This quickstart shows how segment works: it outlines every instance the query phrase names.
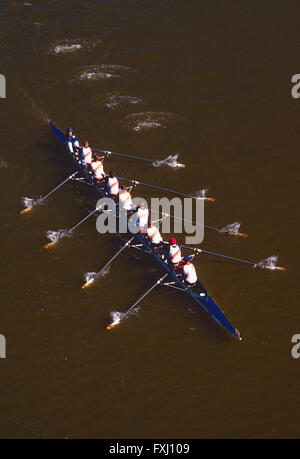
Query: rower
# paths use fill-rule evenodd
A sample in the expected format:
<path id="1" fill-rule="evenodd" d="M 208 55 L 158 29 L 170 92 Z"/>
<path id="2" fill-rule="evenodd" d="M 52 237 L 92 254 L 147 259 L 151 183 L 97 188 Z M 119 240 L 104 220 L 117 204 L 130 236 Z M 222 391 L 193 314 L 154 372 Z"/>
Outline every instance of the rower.
<path id="1" fill-rule="evenodd" d="M 91 165 L 92 161 L 92 151 L 87 140 L 86 140 L 82 148 L 81 158 L 83 166 Z"/>
<path id="2" fill-rule="evenodd" d="M 76 134 L 74 134 L 73 129 L 70 127 L 69 127 L 66 132 L 64 141 L 70 152 L 72 153 L 76 152 L 79 148 L 80 147 L 79 140 Z"/>
<path id="3" fill-rule="evenodd" d="M 119 196 L 119 204 L 120 208 L 127 211 L 135 209 L 135 207 L 133 203 L 132 202 L 131 194 L 129 190 L 126 186 L 121 186 Z"/>
<path id="4" fill-rule="evenodd" d="M 140 205 L 136 214 L 137 218 L 136 223 L 136 225 L 140 227 L 141 230 L 144 230 L 147 226 L 148 224 L 149 212 L 148 208 L 146 208 L 144 203 L 142 202 Z"/>
<path id="5" fill-rule="evenodd" d="M 177 242 L 175 238 L 171 238 L 169 244 L 170 244 L 169 251 L 169 261 L 171 264 L 171 266 L 177 266 L 179 262 L 180 262 L 182 258 L 181 253 L 181 246 L 177 245 Z"/>
<path id="6" fill-rule="evenodd" d="M 91 168 L 93 172 L 94 176 L 97 181 L 100 181 L 104 179 L 105 175 L 105 173 L 103 167 L 103 163 L 99 154 L 95 154 L 94 157 L 93 161 L 91 163 Z"/>
<path id="7" fill-rule="evenodd" d="M 154 248 L 161 248 L 164 246 L 164 242 L 159 230 L 154 224 L 150 223 L 150 225 L 148 225 L 147 231 L 147 235 L 151 242 L 152 246 L 154 246 Z"/>
<path id="8" fill-rule="evenodd" d="M 194 286 L 197 282 L 197 276 L 196 271 L 194 266 L 191 262 L 191 257 L 189 256 L 185 256 L 184 258 L 184 262 L 180 267 L 183 271 L 183 275 L 187 284 L 190 286 Z"/>
<path id="9" fill-rule="evenodd" d="M 107 181 L 107 190 L 110 196 L 111 195 L 113 197 L 118 197 L 119 191 L 119 183 L 117 178 L 112 171 L 109 171 L 109 175 Z"/>

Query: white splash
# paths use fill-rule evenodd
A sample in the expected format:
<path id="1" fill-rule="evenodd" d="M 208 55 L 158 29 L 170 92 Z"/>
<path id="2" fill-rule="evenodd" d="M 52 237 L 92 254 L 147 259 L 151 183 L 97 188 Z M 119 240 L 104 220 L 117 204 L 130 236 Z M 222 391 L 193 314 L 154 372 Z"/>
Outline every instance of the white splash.
<path id="1" fill-rule="evenodd" d="M 97 277 L 97 273 L 95 272 L 89 272 L 85 274 L 85 278 L 86 284 L 92 283 L 96 278 Z"/>
<path id="2" fill-rule="evenodd" d="M 35 205 L 39 204 L 41 201 L 41 199 L 36 199 L 25 197 L 23 197 L 23 202 L 25 206 L 25 208 L 30 208 L 34 206 Z"/>
<path id="3" fill-rule="evenodd" d="M 0 168 L 6 169 L 8 166 L 6 162 L 4 161 L 0 161 Z"/>
<path id="4" fill-rule="evenodd" d="M 241 222 L 237 222 L 230 224 L 219 230 L 220 233 L 227 233 L 233 235 L 244 237 L 247 237 L 248 235 L 244 233 L 240 233 L 239 229 L 240 231 Z"/>
<path id="5" fill-rule="evenodd" d="M 52 54 L 63 54 L 72 53 L 77 51 L 83 48 L 84 47 L 80 44 L 75 44 L 71 45 L 59 45 L 55 46 L 52 52 L 54 53 Z"/>
<path id="6" fill-rule="evenodd" d="M 200 190 L 195 193 L 195 197 L 198 199 L 203 200 L 214 202 L 215 200 L 215 198 L 207 197 L 208 188 Z"/>
<path id="7" fill-rule="evenodd" d="M 239 232 L 240 227 L 241 223 L 240 222 L 236 222 L 231 224 L 230 224 L 219 230 L 220 234 L 221 233 L 238 234 Z"/>
<path id="8" fill-rule="evenodd" d="M 195 195 L 197 198 L 202 199 L 200 198 L 205 199 L 207 197 L 208 187 L 207 189 L 203 189 L 196 192 Z"/>
<path id="9" fill-rule="evenodd" d="M 280 267 L 276 266 L 276 264 L 278 261 L 279 257 L 274 255 L 273 255 L 253 265 L 254 268 L 258 268 L 257 267 L 264 269 L 277 270 L 285 271 L 286 268 L 284 267 Z"/>
<path id="10" fill-rule="evenodd" d="M 153 166 L 156 167 L 164 166 L 165 165 L 174 168 L 184 168 L 185 166 L 184 164 L 180 163 L 177 161 L 179 156 L 179 154 L 175 154 L 177 155 L 170 155 L 166 158 L 162 160 L 157 160 L 153 162 Z"/>
<path id="11" fill-rule="evenodd" d="M 55 242 L 60 239 L 67 236 L 70 236 L 70 232 L 68 230 L 64 229 L 61 229 L 57 231 L 53 231 L 51 230 L 47 231 L 46 235 L 48 239 L 52 242 Z"/>
<path id="12" fill-rule="evenodd" d="M 110 315 L 112 319 L 112 323 L 107 326 L 107 329 L 110 329 L 114 327 L 119 324 L 122 319 L 124 315 L 125 314 L 116 311 L 115 312 L 111 312 Z"/>

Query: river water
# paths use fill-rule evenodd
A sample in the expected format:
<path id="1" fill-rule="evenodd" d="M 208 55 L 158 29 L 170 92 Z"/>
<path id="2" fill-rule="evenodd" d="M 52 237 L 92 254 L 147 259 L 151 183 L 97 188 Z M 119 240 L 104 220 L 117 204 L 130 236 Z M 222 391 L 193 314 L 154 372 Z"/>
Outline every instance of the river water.
<path id="1" fill-rule="evenodd" d="M 0 6 L 0 73 L 6 77 L 7 97 L 0 100 L 1 145 L 0 160 L 1 213 L 1 310 L 0 333 L 6 336 L 7 358 L 0 360 L 0 437 L 68 437 L 113 438 L 294 437 L 299 435 L 299 360 L 291 358 L 292 336 L 300 332 L 297 267 L 299 176 L 299 101 L 291 97 L 291 76 L 299 72 L 299 11 L 295 1 L 168 1 L 160 2 L 140 0 L 36 1 L 13 1 Z M 47 229 L 70 228 L 91 209 L 82 187 L 69 184 L 27 215 L 19 215 L 23 196 L 37 197 L 47 192 L 74 170 L 48 127 L 48 119 L 63 130 L 70 125 L 93 145 L 157 160 L 179 152 L 179 159 L 187 165 L 186 169 L 154 168 L 146 163 L 113 158 L 109 163 L 120 175 L 189 193 L 208 187 L 217 202 L 206 204 L 205 223 L 219 227 L 241 220 L 241 230 L 250 234 L 247 239 L 206 231 L 202 248 L 257 262 L 270 255 L 280 255 L 280 265 L 289 266 L 286 272 L 253 269 L 245 265 L 205 256 L 196 258 L 197 274 L 233 325 L 239 329 L 244 340 L 236 342 L 214 323 L 193 302 L 178 292 L 160 287 L 145 298 L 138 313 L 108 333 L 105 327 L 113 310 L 124 311 L 158 278 L 157 266 L 140 253 L 124 252 L 112 266 L 109 274 L 85 292 L 80 289 L 85 271 L 99 270 L 121 245 L 115 236 L 98 234 L 92 219 L 48 251 L 44 249 Z M 143 188 L 144 197 L 160 195 Z"/>

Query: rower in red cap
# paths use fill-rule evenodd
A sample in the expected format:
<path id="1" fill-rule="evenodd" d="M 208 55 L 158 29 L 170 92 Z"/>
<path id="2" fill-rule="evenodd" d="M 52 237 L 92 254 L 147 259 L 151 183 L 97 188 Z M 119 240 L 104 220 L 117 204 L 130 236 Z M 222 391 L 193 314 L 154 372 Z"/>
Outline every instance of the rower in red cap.
<path id="1" fill-rule="evenodd" d="M 179 262 L 180 262 L 182 258 L 181 251 L 181 246 L 176 244 L 178 243 L 177 242 L 175 238 L 171 238 L 169 244 L 170 244 L 168 257 L 171 264 L 171 266 L 177 266 Z"/>

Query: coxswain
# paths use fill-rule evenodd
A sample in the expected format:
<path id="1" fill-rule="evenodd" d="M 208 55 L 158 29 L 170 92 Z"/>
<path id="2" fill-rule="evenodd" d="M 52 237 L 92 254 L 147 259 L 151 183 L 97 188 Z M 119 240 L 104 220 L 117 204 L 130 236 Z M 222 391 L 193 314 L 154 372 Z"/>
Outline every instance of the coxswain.
<path id="1" fill-rule="evenodd" d="M 66 132 L 65 137 L 65 143 L 71 153 L 73 153 L 78 150 L 80 146 L 78 137 L 74 133 L 72 128 L 70 127 L 69 127 Z"/>
<path id="2" fill-rule="evenodd" d="M 105 173 L 103 167 L 103 163 L 101 160 L 101 159 L 100 155 L 96 154 L 95 153 L 93 161 L 91 163 L 91 168 L 93 172 L 95 178 L 99 181 L 103 180 L 105 176 Z"/>
<path id="3" fill-rule="evenodd" d="M 171 238 L 169 243 L 170 247 L 169 248 L 169 252 L 168 256 L 169 258 L 169 262 L 174 266 L 178 265 L 182 258 L 181 251 L 181 246 L 177 245 L 177 242 L 175 238 Z"/>
<path id="4" fill-rule="evenodd" d="M 107 181 L 107 190 L 109 194 L 110 195 L 114 197 L 118 197 L 119 191 L 119 183 L 117 178 L 112 171 L 109 171 L 109 175 Z"/>
<path id="5" fill-rule="evenodd" d="M 197 276 L 196 271 L 194 266 L 191 262 L 191 257 L 189 256 L 185 256 L 184 259 L 184 263 L 180 266 L 183 271 L 183 274 L 184 278 L 188 285 L 192 285 L 196 284 L 197 280 Z"/>
<path id="6" fill-rule="evenodd" d="M 136 221 L 136 225 L 140 227 L 141 230 L 145 229 L 148 225 L 149 212 L 148 208 L 146 208 L 144 203 L 142 202 L 139 207 L 136 214 L 137 217 Z"/>
<path id="7" fill-rule="evenodd" d="M 128 190 L 126 186 L 121 186 L 119 194 L 119 204 L 120 208 L 127 211 L 135 209 L 135 207 L 133 203 L 132 202 L 131 194 L 129 190 Z"/>
<path id="8" fill-rule="evenodd" d="M 82 148 L 81 158 L 83 166 L 91 165 L 92 161 L 92 151 L 87 140 L 86 140 Z"/>

